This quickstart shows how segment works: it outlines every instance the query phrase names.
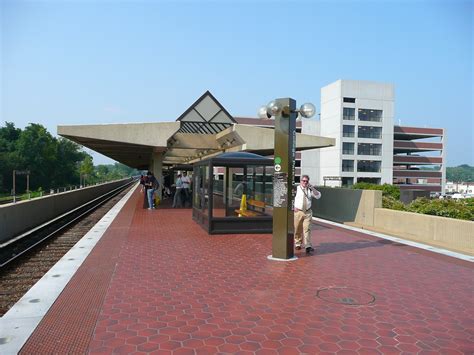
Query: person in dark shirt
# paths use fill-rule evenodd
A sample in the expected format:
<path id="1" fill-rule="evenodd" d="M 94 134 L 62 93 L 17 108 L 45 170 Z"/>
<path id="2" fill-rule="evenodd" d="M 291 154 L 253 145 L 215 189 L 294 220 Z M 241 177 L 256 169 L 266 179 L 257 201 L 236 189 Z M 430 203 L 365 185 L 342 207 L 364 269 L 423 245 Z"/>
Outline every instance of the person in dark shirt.
<path id="1" fill-rule="evenodd" d="M 146 193 L 147 198 L 148 202 L 148 209 L 152 210 L 155 206 L 154 205 L 154 193 L 157 188 L 158 190 L 159 184 L 152 172 L 148 171 L 145 183 L 145 187 L 147 188 Z"/>

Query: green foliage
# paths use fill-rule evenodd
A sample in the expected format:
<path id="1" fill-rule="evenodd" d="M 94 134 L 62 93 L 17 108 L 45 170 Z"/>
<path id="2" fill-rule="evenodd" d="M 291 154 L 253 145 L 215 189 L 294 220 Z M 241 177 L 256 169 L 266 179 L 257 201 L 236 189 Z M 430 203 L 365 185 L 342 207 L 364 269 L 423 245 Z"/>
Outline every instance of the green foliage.
<path id="1" fill-rule="evenodd" d="M 54 174 L 56 162 L 56 151 L 57 141 L 42 125 L 36 124 L 29 124 L 21 133 L 16 143 L 16 150 L 20 158 L 19 161 L 20 165 L 15 168 L 19 170 L 30 170 L 31 185 L 30 189 L 36 189 L 37 186 L 51 186 L 51 182 L 54 181 Z M 18 179 L 18 181 L 21 185 L 23 179 Z"/>
<path id="2" fill-rule="evenodd" d="M 457 167 L 447 167 L 446 170 L 446 177 L 448 181 L 457 182 L 474 182 L 474 167 L 470 166 L 466 164 L 464 164 Z"/>
<path id="3" fill-rule="evenodd" d="M 402 211 L 406 211 L 406 207 L 405 206 L 402 202 L 397 199 L 396 199 L 391 196 L 382 196 L 382 207 L 384 208 Z"/>
<path id="4" fill-rule="evenodd" d="M 65 187 L 71 185 L 79 185 L 80 174 L 85 175 L 87 184 L 118 179 L 138 174 L 137 170 L 129 168 L 122 164 L 92 166 L 92 157 L 83 151 L 79 145 L 64 138 L 55 138 L 41 124 L 30 124 L 23 130 L 15 128 L 14 123 L 5 122 L 5 126 L 0 128 L 0 193 L 9 196 L 13 185 L 12 178 L 13 170 L 30 170 L 30 191 L 46 191 L 52 188 Z M 26 175 L 17 175 L 16 180 L 16 193 L 23 193 L 26 189 Z"/>
<path id="5" fill-rule="evenodd" d="M 416 199 L 406 206 L 401 202 L 399 201 L 400 191 L 398 187 L 396 186 L 386 184 L 382 185 L 378 185 L 366 183 L 358 183 L 353 186 L 354 189 L 359 189 L 382 190 L 383 194 L 382 201 L 382 207 L 395 210 L 412 212 L 438 216 L 468 220 L 474 220 L 474 198 L 457 200 L 451 199 L 447 200 L 420 198 Z"/>
<path id="6" fill-rule="evenodd" d="M 40 124 L 30 124 L 23 130 L 15 128 L 13 123 L 6 122 L 4 127 L 0 127 L 0 191 L 9 193 L 12 188 L 13 170 L 30 170 L 30 191 L 40 188 L 46 189 L 73 184 L 77 184 L 79 175 L 77 169 L 77 165 L 87 154 L 80 151 L 80 147 L 76 144 L 63 138 L 56 139 Z M 26 175 L 20 175 L 15 178 L 16 192 L 22 192 L 26 190 Z"/>
<path id="7" fill-rule="evenodd" d="M 445 217 L 469 220 L 474 220 L 474 198 L 457 200 L 449 199 L 442 199 L 444 200 L 436 199 L 430 200 L 426 198 L 418 198 L 410 203 L 407 207 L 407 211 Z"/>
<path id="8" fill-rule="evenodd" d="M 87 179 L 87 183 L 92 183 L 101 182 L 120 179 L 125 178 L 139 174 L 137 170 L 120 163 L 116 163 L 114 164 L 102 165 L 98 165 L 93 167 L 93 171 L 88 175 Z"/>
<path id="9" fill-rule="evenodd" d="M 374 190 L 381 190 L 383 196 L 389 196 L 396 200 L 400 198 L 400 188 L 394 185 L 385 184 L 381 185 L 374 184 L 361 182 L 362 183 L 357 183 L 352 186 L 353 189 Z"/>
<path id="10" fill-rule="evenodd" d="M 94 172 L 94 165 L 92 162 L 92 157 L 89 155 L 85 157 L 80 166 L 79 169 L 80 174 L 87 177 L 92 176 L 92 175 Z"/>
<path id="11" fill-rule="evenodd" d="M 76 184 L 79 179 L 78 165 L 88 156 L 85 152 L 81 151 L 81 147 L 77 144 L 65 138 L 59 138 L 56 151 L 56 165 L 54 181 L 55 181 L 55 186 L 66 186 L 72 184 Z"/>

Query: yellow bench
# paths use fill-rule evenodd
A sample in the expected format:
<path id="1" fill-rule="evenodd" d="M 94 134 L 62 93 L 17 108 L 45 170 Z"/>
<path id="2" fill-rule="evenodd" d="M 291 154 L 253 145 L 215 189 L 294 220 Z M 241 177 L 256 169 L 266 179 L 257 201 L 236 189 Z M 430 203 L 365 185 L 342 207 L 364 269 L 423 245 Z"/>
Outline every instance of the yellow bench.
<path id="1" fill-rule="evenodd" d="M 236 209 L 235 211 L 239 216 L 252 217 L 264 215 L 265 203 L 266 202 L 249 199 L 248 201 L 247 199 L 247 206 L 252 206 L 259 209 L 262 209 L 262 211 L 248 210 L 249 209 L 244 210 L 240 209 Z"/>

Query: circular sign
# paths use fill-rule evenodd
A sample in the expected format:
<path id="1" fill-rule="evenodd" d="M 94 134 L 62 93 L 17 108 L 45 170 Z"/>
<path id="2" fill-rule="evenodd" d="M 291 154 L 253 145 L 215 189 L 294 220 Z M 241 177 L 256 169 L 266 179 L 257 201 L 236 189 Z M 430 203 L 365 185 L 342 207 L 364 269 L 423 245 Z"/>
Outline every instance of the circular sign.
<path id="1" fill-rule="evenodd" d="M 282 161 L 280 157 L 276 156 L 278 157 L 275 157 L 274 161 L 276 162 L 274 163 L 278 165 L 281 164 L 281 160 Z"/>
<path id="2" fill-rule="evenodd" d="M 281 165 L 277 164 L 276 163 L 274 167 L 275 171 L 279 172 L 281 169 Z"/>

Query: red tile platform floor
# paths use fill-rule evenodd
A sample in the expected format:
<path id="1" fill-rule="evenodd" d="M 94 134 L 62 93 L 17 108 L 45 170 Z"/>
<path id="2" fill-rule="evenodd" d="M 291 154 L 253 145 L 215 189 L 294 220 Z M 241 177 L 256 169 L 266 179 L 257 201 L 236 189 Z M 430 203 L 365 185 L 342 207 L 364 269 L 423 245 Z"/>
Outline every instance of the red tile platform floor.
<path id="1" fill-rule="evenodd" d="M 142 198 L 137 190 L 21 350 L 23 354 L 63 353 L 244 354 L 399 354 L 474 354 L 474 270 L 472 264 L 355 232 L 319 225 L 313 227 L 313 240 L 318 252 L 310 257 L 298 252 L 299 259 L 291 262 L 268 261 L 267 257 L 271 252 L 271 235 L 236 235 L 208 236 L 191 218 L 190 209 L 162 209 L 151 211 L 142 209 Z"/>

